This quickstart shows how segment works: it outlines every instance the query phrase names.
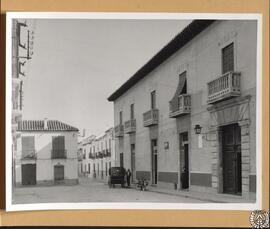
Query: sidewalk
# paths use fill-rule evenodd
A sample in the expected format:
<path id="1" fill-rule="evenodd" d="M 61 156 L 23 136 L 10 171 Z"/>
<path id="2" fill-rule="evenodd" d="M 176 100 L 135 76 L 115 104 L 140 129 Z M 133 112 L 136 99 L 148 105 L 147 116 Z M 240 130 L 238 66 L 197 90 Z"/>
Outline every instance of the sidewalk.
<path id="1" fill-rule="evenodd" d="M 244 199 L 240 196 L 232 195 L 228 194 L 208 193 L 196 191 L 186 190 L 176 190 L 168 189 L 160 187 L 157 187 L 149 185 L 147 188 L 147 191 L 160 193 L 164 194 L 180 196 L 183 197 L 196 199 L 209 202 L 218 203 L 253 203 L 256 201 L 254 200 L 248 200 Z M 132 188 L 136 188 L 135 184 L 133 184 Z"/>
<path id="2" fill-rule="evenodd" d="M 162 194 L 171 195 L 182 197 L 195 199 L 214 203 L 255 203 L 255 199 L 248 200 L 244 199 L 240 196 L 227 194 L 209 193 L 187 190 L 176 190 L 159 187 L 148 185 L 147 187 L 147 191 L 149 192 L 153 192 Z M 107 181 L 98 179 L 97 178 L 96 182 L 105 183 L 103 184 L 107 185 Z M 138 189 L 137 188 L 135 183 L 131 183 L 131 187 L 130 188 L 134 189 Z"/>

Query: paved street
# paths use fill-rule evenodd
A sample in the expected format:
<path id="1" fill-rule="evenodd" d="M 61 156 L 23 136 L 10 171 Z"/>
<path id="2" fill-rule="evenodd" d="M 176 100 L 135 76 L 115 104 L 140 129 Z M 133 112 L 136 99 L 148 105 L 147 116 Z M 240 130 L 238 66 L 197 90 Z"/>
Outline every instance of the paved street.
<path id="1" fill-rule="evenodd" d="M 140 191 L 136 189 L 131 188 L 131 189 L 122 188 L 117 185 L 113 188 L 110 189 L 106 183 L 98 182 L 90 179 L 84 178 L 80 178 L 80 185 L 68 186 L 60 186 L 38 187 L 24 187 L 14 188 L 13 197 L 13 204 L 36 203 L 41 203 L 74 202 L 153 202 L 180 203 L 203 203 L 203 201 L 179 196 L 152 192 L 148 191 Z"/>

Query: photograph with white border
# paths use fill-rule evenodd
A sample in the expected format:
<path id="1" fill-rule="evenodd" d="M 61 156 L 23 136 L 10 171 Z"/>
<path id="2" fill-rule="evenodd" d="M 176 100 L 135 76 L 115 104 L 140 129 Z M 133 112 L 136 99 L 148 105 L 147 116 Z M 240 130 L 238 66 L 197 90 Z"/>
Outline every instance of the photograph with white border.
<path id="1" fill-rule="evenodd" d="M 131 13 L 30 13 L 9 12 L 6 19 L 6 211 L 65 209 L 162 209 L 249 210 L 261 209 L 262 203 L 262 18 L 260 14 Z"/>

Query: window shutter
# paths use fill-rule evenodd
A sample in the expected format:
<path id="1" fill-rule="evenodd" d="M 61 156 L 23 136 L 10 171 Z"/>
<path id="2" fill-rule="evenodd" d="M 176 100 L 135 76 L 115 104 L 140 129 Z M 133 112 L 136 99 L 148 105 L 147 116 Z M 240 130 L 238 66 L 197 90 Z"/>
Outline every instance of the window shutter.
<path id="1" fill-rule="evenodd" d="M 65 140 L 64 136 L 53 136 L 52 139 L 52 143 L 53 157 L 56 158 L 63 158 L 65 155 Z"/>
<path id="2" fill-rule="evenodd" d="M 22 137 L 22 157 L 33 157 L 35 153 L 35 140 L 34 136 L 25 136 L 27 137 Z"/>
<path id="3" fill-rule="evenodd" d="M 224 48 L 222 50 L 222 74 L 224 74 L 230 71 L 233 71 L 234 69 L 234 47 L 232 42 L 231 44 L 230 44 Z"/>

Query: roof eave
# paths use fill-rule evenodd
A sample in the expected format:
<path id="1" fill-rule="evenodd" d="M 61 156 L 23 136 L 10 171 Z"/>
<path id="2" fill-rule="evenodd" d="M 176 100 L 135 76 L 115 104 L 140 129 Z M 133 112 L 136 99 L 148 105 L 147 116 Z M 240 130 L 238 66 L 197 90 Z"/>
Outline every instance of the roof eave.
<path id="1" fill-rule="evenodd" d="M 194 20 L 177 35 L 155 55 L 142 67 L 130 78 L 112 94 L 108 97 L 107 101 L 114 101 L 122 95 L 138 82 L 146 76 L 162 63 L 176 52 L 183 47 L 188 43 L 200 33 L 213 23 L 216 20 Z"/>

